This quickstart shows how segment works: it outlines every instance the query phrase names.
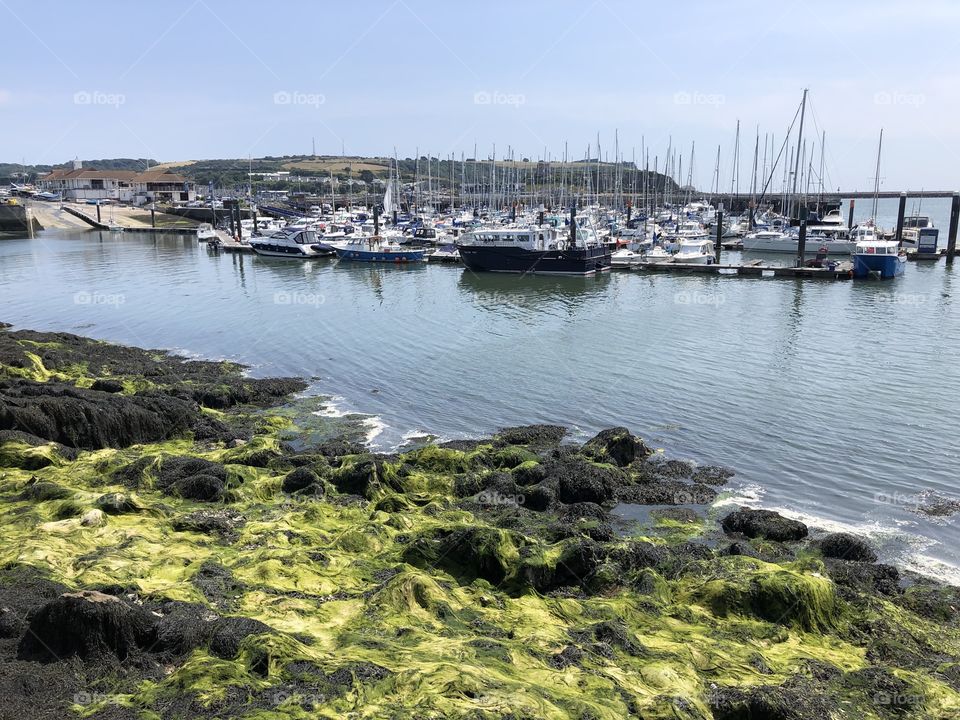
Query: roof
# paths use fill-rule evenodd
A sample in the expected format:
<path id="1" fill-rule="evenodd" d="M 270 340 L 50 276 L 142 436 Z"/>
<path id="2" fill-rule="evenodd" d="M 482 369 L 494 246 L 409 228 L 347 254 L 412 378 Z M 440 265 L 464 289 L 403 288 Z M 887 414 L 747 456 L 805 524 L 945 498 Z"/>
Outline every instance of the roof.
<path id="1" fill-rule="evenodd" d="M 189 181 L 181 175 L 160 170 L 149 170 L 142 172 L 119 170 L 66 169 L 55 169 L 40 179 L 44 181 L 75 179 L 111 179 L 126 182 L 133 182 L 144 183 L 149 182 L 182 183 Z"/>

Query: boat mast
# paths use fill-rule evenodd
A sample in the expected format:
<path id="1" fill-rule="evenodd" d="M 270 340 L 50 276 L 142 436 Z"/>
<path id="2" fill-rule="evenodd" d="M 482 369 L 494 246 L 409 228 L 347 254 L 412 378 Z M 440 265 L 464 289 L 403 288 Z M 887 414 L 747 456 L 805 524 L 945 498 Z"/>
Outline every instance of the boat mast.
<path id="1" fill-rule="evenodd" d="M 802 141 L 805 112 L 805 108 L 808 89 L 804 89 L 803 93 L 798 137 L 795 161 L 794 174 L 792 184 L 790 204 L 791 213 L 787 214 L 792 217 L 793 204 L 795 197 L 800 166 L 800 150 Z"/>
<path id="2" fill-rule="evenodd" d="M 825 145 L 825 130 L 822 131 L 820 160 L 819 181 L 819 191 L 817 205 L 817 214 L 820 215 L 822 211 L 821 207 L 823 200 L 824 179 Z"/>
<path id="3" fill-rule="evenodd" d="M 872 217 L 874 224 L 876 221 L 878 198 L 880 179 L 880 165 L 882 145 L 883 135 L 883 129 L 881 128 L 878 146 L 875 180 L 874 196 L 873 200 Z"/>

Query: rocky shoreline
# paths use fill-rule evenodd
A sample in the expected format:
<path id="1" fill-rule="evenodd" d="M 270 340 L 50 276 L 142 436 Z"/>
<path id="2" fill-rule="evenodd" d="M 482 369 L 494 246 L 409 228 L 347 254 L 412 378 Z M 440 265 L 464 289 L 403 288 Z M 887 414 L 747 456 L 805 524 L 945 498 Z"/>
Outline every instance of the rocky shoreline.
<path id="1" fill-rule="evenodd" d="M 376 454 L 346 437 L 291 443 L 303 429 L 277 409 L 306 386 L 300 379 L 253 380 L 234 364 L 185 360 L 166 353 L 107 344 L 68 334 L 18 331 L 0 328 L 0 692 L 0 718 L 449 718 L 683 718 L 687 719 L 960 718 L 960 590 L 880 563 L 866 540 L 843 533 L 812 537 L 804 524 L 768 511 L 737 509 L 722 515 L 709 506 L 733 471 L 664 458 L 623 427 L 606 430 L 581 446 L 565 442 L 565 428 L 545 425 L 503 429 L 493 437 L 419 447 L 403 453 Z M 652 506 L 649 523 L 623 529 L 611 511 L 618 502 Z"/>

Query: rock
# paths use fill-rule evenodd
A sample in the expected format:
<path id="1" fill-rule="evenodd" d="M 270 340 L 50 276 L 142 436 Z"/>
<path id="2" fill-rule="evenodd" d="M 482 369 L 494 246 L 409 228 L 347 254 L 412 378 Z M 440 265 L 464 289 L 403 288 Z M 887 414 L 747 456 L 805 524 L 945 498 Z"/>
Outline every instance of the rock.
<path id="1" fill-rule="evenodd" d="M 658 520 L 664 520 L 688 524 L 693 524 L 699 522 L 700 517 L 693 509 L 684 507 L 671 507 L 667 508 L 656 508 L 650 511 L 650 516 Z"/>
<path id="2" fill-rule="evenodd" d="M 897 568 L 890 565 L 866 563 L 851 561 L 840 561 L 828 558 L 825 563 L 828 574 L 834 581 L 845 597 L 852 599 L 859 595 L 878 593 L 889 596 L 897 596 L 902 592 L 900 585 L 900 574 Z"/>
<path id="3" fill-rule="evenodd" d="M 154 442 L 191 429 L 201 418 L 195 403 L 161 393 L 144 393 L 130 396 L 103 392 L 52 381 L 41 383 L 25 380 L 0 381 L 0 429 L 20 430 L 71 447 L 90 450 Z"/>
<path id="4" fill-rule="evenodd" d="M 0 607 L 0 639 L 10 639 L 20 637 L 25 631 L 27 626 L 13 609 L 6 607 Z"/>
<path id="5" fill-rule="evenodd" d="M 707 485 L 697 484 L 691 484 L 678 480 L 656 480 L 652 481 L 648 481 L 640 484 L 620 486 L 616 491 L 616 498 L 619 502 L 644 505 L 708 505 L 714 502 L 717 496 L 717 491 Z"/>
<path id="6" fill-rule="evenodd" d="M 898 603 L 920 616 L 938 622 L 947 623 L 960 628 L 960 587 L 954 586 L 931 584 L 922 582 L 912 586 L 898 599 Z"/>
<path id="7" fill-rule="evenodd" d="M 73 494 L 70 490 L 52 482 L 38 480 L 35 476 L 27 484 L 17 497 L 20 500 L 27 500 L 37 502 L 41 502 L 64 499 L 69 497 Z"/>
<path id="8" fill-rule="evenodd" d="M 38 470 L 51 465 L 57 461 L 57 457 L 70 461 L 76 459 L 77 453 L 76 449 L 65 446 L 59 443 L 52 443 L 27 432 L 16 430 L 0 430 L 0 467 L 9 467 L 27 470 Z"/>
<path id="9" fill-rule="evenodd" d="M 198 589 L 211 604 L 219 608 L 231 608 L 246 590 L 245 584 L 234 578 L 233 573 L 227 568 L 212 561 L 205 561 L 191 579 L 191 583 Z"/>
<path id="10" fill-rule="evenodd" d="M 726 516 L 722 522 L 722 527 L 727 534 L 741 534 L 751 538 L 759 537 L 776 541 L 797 541 L 806 537 L 808 533 L 807 527 L 804 523 L 786 518 L 771 510 L 741 509 Z"/>
<path id="11" fill-rule="evenodd" d="M 385 468 L 383 461 L 367 455 L 348 465 L 340 467 L 337 471 L 332 474 L 330 481 L 341 493 L 370 498 L 373 488 L 377 486 L 383 477 Z"/>
<path id="12" fill-rule="evenodd" d="M 246 520 L 243 515 L 232 510 L 224 508 L 215 510 L 201 510 L 174 519 L 171 524 L 176 531 L 188 531 L 209 534 L 215 534 L 227 539 L 234 538 L 237 530 L 245 524 Z"/>
<path id="13" fill-rule="evenodd" d="M 586 443 L 581 450 L 583 454 L 598 462 L 611 463 L 621 467 L 627 466 L 636 460 L 644 459 L 654 454 L 641 439 L 631 434 L 626 427 L 616 427 L 601 431 Z"/>
<path id="14" fill-rule="evenodd" d="M 23 636 L 18 649 L 18 659 L 52 662 L 76 656 L 84 660 L 93 660 L 112 655 L 122 660 L 139 648 L 149 647 L 154 639 L 156 618 L 145 610 L 122 601 L 117 597 L 94 591 L 82 591 L 74 593 L 66 593 L 32 613 L 29 619 L 29 631 Z"/>
<path id="15" fill-rule="evenodd" d="M 629 482 L 624 472 L 614 468 L 599 466 L 574 455 L 562 456 L 555 455 L 543 461 L 542 465 L 548 479 L 556 482 L 557 494 L 560 501 L 566 503 L 590 502 L 601 505 L 612 500 L 618 487 Z"/>
<path id="16" fill-rule="evenodd" d="M 476 578 L 482 578 L 494 584 L 499 584 L 515 570 L 519 556 L 514 536 L 507 531 L 481 527 L 466 527 L 453 530 L 441 529 L 417 539 L 404 550 L 403 561 L 418 567 L 435 567 L 447 571 L 453 576 L 471 581 Z"/>
<path id="17" fill-rule="evenodd" d="M 91 388 L 94 390 L 111 393 L 119 393 L 123 391 L 124 387 L 122 382 L 114 379 L 104 378 L 99 378 L 93 382 Z"/>
<path id="18" fill-rule="evenodd" d="M 522 506 L 537 512 L 544 512 L 550 510 L 558 502 L 555 488 L 550 483 L 542 483 L 530 488 L 524 488 Z"/>
<path id="19" fill-rule="evenodd" d="M 156 651 L 176 657 L 185 655 L 197 648 L 209 646 L 215 629 L 215 622 L 221 618 L 202 605 L 178 602 L 172 602 L 165 605 L 163 617 L 158 621 L 156 632 Z"/>
<path id="20" fill-rule="evenodd" d="M 337 458 L 350 455 L 360 455 L 366 453 L 367 451 L 364 445 L 349 440 L 345 438 L 334 438 L 320 443 L 312 450 L 329 458 Z"/>
<path id="21" fill-rule="evenodd" d="M 917 513 L 931 517 L 947 517 L 960 512 L 960 500 L 935 494 L 926 498 L 924 502 L 915 509 Z"/>
<path id="22" fill-rule="evenodd" d="M 698 466 L 692 474 L 692 481 L 708 485 L 719 486 L 726 484 L 735 474 L 731 469 L 719 466 Z"/>
<path id="23" fill-rule="evenodd" d="M 494 438 L 494 444 L 499 446 L 508 445 L 525 445 L 543 449 L 556 446 L 560 443 L 568 431 L 565 427 L 554 425 L 536 424 L 534 425 L 503 428 Z"/>
<path id="24" fill-rule="evenodd" d="M 322 487 L 319 483 L 319 477 L 313 470 L 307 467 L 298 467 L 286 475 L 282 484 L 282 490 L 286 493 L 296 493 L 306 491 L 322 494 Z"/>
<path id="25" fill-rule="evenodd" d="M 140 505 L 130 497 L 122 493 L 108 493 L 97 498 L 94 504 L 98 509 L 107 514 L 114 515 L 133 513 L 139 512 L 142 509 Z"/>
<path id="26" fill-rule="evenodd" d="M 577 539 L 566 544 L 555 564 L 546 563 L 539 559 L 524 562 L 521 568 L 521 574 L 525 581 L 539 592 L 551 591 L 562 587 L 581 586 L 588 588 L 592 586 L 599 570 L 607 558 L 606 548 L 595 541 L 587 539 Z"/>
<path id="27" fill-rule="evenodd" d="M 225 498 L 227 487 L 227 471 L 221 464 L 203 459 L 187 456 L 145 457 L 115 472 L 115 478 L 129 487 L 140 488 L 148 485 L 147 474 L 156 475 L 156 487 L 166 495 L 174 496 L 206 502 L 218 502 Z"/>
<path id="28" fill-rule="evenodd" d="M 822 538 L 819 544 L 822 553 L 825 557 L 844 560 L 873 563 L 877 560 L 876 553 L 864 539 L 847 533 L 831 533 Z"/>
<path id="29" fill-rule="evenodd" d="M 538 462 L 526 462 L 514 468 L 512 472 L 515 482 L 521 486 L 531 486 L 539 483 L 546 479 L 547 475 L 546 469 Z"/>
<path id="30" fill-rule="evenodd" d="M 834 716 L 834 710 L 837 704 L 829 695 L 802 678 L 798 683 L 779 686 L 760 686 L 748 689 L 730 688 L 722 687 L 713 689 L 707 696 L 714 720 L 823 720 Z"/>
<path id="31" fill-rule="evenodd" d="M 239 654 L 241 644 L 248 636 L 274 632 L 272 628 L 257 620 L 245 617 L 226 617 L 215 621 L 210 642 L 210 652 L 214 655 L 223 659 L 232 660 Z"/>
<path id="32" fill-rule="evenodd" d="M 107 524 L 107 518 L 103 511 L 96 509 L 91 509 L 83 514 L 80 520 L 80 524 L 85 527 L 100 527 Z"/>

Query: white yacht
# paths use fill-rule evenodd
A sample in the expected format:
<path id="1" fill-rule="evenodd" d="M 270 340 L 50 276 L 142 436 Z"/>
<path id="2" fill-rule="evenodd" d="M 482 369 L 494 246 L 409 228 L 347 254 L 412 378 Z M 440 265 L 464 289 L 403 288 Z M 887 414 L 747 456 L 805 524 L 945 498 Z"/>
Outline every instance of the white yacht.
<path id="1" fill-rule="evenodd" d="M 200 242 L 209 242 L 210 240 L 214 240 L 218 237 L 215 229 L 211 223 L 202 223 L 197 227 L 196 234 L 197 240 Z"/>
<path id="2" fill-rule="evenodd" d="M 799 248 L 799 235 L 795 232 L 784 233 L 776 230 L 761 230 L 745 236 L 742 241 L 744 251 L 751 252 L 787 253 L 796 255 Z M 830 229 L 822 226 L 815 226 L 808 229 L 804 251 L 805 255 L 818 255 L 825 249 L 828 255 L 849 255 L 855 247 L 855 242 L 845 237 L 841 234 L 835 234 L 825 231 Z"/>
<path id="3" fill-rule="evenodd" d="M 709 239 L 703 239 L 685 238 L 680 240 L 678 250 L 673 256 L 671 261 L 675 263 L 704 264 L 713 264 L 715 260 L 715 252 L 713 244 Z"/>
<path id="4" fill-rule="evenodd" d="M 315 230 L 294 228 L 286 228 L 269 236 L 251 238 L 249 243 L 254 252 L 262 256 L 306 259 L 331 256 L 332 252 L 319 244 Z"/>

